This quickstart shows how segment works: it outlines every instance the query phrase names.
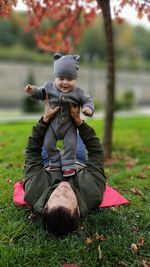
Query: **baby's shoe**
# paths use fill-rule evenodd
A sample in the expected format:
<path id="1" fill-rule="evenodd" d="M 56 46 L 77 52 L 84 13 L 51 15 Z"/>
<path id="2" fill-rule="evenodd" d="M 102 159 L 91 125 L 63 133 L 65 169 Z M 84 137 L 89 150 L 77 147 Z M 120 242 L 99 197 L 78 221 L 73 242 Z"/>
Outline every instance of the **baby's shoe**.
<path id="1" fill-rule="evenodd" d="M 76 172 L 75 169 L 67 169 L 63 171 L 63 176 L 65 177 L 69 177 L 75 175 Z"/>
<path id="2" fill-rule="evenodd" d="M 45 170 L 49 172 L 57 171 L 60 170 L 60 167 L 52 165 L 50 165 L 46 167 Z"/>

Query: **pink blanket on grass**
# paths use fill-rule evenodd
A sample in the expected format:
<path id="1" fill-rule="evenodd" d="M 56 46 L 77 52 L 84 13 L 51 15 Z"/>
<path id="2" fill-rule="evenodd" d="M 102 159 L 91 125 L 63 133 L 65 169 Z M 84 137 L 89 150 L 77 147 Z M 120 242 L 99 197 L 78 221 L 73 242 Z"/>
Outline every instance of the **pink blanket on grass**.
<path id="1" fill-rule="evenodd" d="M 128 204 L 130 203 L 127 199 L 122 196 L 121 194 L 111 187 L 107 185 L 106 184 L 106 189 L 104 195 L 102 203 L 98 206 L 101 208 L 102 208 L 119 205 Z M 14 204 L 20 206 L 25 206 L 29 208 L 29 207 L 28 203 L 24 201 L 24 182 L 23 180 L 18 182 L 14 184 L 13 200 Z"/>

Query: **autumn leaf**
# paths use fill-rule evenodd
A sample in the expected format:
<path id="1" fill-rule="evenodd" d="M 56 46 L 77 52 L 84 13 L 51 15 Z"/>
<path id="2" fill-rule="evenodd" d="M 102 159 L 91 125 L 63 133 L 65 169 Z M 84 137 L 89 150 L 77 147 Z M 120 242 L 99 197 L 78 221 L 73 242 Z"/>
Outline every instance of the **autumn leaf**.
<path id="1" fill-rule="evenodd" d="M 135 167 L 139 160 L 137 159 L 131 159 L 127 161 L 126 166 L 128 169 L 131 169 Z"/>
<path id="2" fill-rule="evenodd" d="M 130 247 L 132 250 L 134 255 L 136 255 L 138 251 L 138 248 L 136 244 L 134 243 L 133 242 L 130 246 Z"/>
<path id="3" fill-rule="evenodd" d="M 143 197 L 144 197 L 143 192 L 142 194 L 141 190 L 136 187 L 134 187 L 130 189 L 130 191 L 137 195 L 139 195 Z"/>
<path id="4" fill-rule="evenodd" d="M 145 147 L 147 148 L 144 148 L 144 152 L 149 153 L 150 153 L 150 148 L 149 147 Z"/>
<path id="5" fill-rule="evenodd" d="M 96 232 L 95 234 L 96 240 L 103 241 L 107 239 L 104 235 L 100 235 Z"/>
<path id="6" fill-rule="evenodd" d="M 86 237 L 85 242 L 88 246 L 90 244 L 93 243 L 93 241 L 90 237 Z"/>
<path id="7" fill-rule="evenodd" d="M 138 247 L 143 247 L 144 245 L 144 238 L 142 237 L 140 237 L 138 241 L 138 245 L 137 243 Z"/>
<path id="8" fill-rule="evenodd" d="M 113 159 L 105 159 L 105 163 L 104 161 L 105 165 L 109 165 L 113 163 Z"/>
<path id="9" fill-rule="evenodd" d="M 143 172 L 139 173 L 137 177 L 141 179 L 145 179 L 148 178 L 148 175 Z"/>
<path id="10" fill-rule="evenodd" d="M 142 259 L 142 261 L 141 262 L 143 267 L 150 267 L 150 261 L 146 259 Z"/>
<path id="11" fill-rule="evenodd" d="M 137 244 L 133 243 L 130 245 L 130 246 L 132 250 L 134 255 L 137 255 L 138 250 L 142 247 L 144 246 L 144 238 L 142 237 L 140 237 Z"/>
<path id="12" fill-rule="evenodd" d="M 144 165 L 143 168 L 143 170 L 150 170 L 150 165 Z"/>

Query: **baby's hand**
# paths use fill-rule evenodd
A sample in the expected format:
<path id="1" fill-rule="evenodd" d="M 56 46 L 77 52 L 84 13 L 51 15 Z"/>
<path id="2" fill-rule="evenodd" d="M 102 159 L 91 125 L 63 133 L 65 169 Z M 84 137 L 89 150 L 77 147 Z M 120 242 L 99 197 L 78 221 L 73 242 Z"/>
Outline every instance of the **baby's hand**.
<path id="1" fill-rule="evenodd" d="M 83 113 L 88 116 L 92 116 L 93 112 L 91 108 L 87 107 L 84 107 L 82 110 Z"/>
<path id="2" fill-rule="evenodd" d="M 24 90 L 28 95 L 32 95 L 34 90 L 32 85 L 28 84 L 27 86 L 26 84 L 26 88 L 25 86 Z"/>

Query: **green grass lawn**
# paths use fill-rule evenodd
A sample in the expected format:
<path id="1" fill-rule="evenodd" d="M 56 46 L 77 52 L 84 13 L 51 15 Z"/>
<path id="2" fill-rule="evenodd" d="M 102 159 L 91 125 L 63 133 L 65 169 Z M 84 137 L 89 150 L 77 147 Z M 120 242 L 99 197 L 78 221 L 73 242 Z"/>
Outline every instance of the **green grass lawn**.
<path id="1" fill-rule="evenodd" d="M 143 117 L 137 118 L 117 118 L 114 124 L 113 157 L 111 161 L 106 162 L 106 172 L 108 184 L 114 187 L 128 199 L 132 203 L 127 206 L 122 206 L 115 208 L 103 209 L 92 213 L 82 220 L 79 230 L 63 239 L 59 239 L 47 234 L 42 228 L 40 218 L 34 222 L 27 220 L 30 212 L 24 208 L 15 206 L 12 201 L 13 187 L 14 183 L 23 178 L 24 151 L 28 137 L 35 122 L 14 123 L 0 124 L 0 233 L 0 267 L 59 267 L 66 263 L 75 264 L 79 267 L 115 266 L 143 266 L 145 267 L 150 266 L 150 192 L 149 188 L 150 184 L 150 127 L 149 118 Z M 101 139 L 103 123 L 102 120 L 94 120 L 90 119 L 88 123 L 95 128 L 97 134 Z"/>

